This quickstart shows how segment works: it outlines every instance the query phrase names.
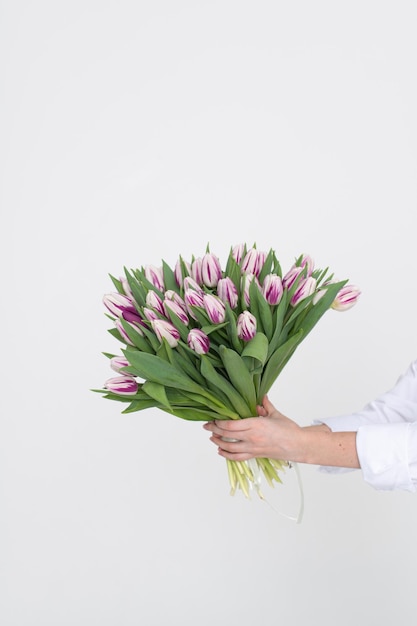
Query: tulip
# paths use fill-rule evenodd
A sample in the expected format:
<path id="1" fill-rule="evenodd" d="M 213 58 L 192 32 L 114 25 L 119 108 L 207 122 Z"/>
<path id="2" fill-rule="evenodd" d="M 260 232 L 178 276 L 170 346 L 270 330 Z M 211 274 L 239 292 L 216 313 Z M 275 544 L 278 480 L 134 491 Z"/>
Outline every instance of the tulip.
<path id="1" fill-rule="evenodd" d="M 208 336 L 204 332 L 199 329 L 190 329 L 187 339 L 188 346 L 198 354 L 205 354 L 209 351 L 210 345 L 210 341 Z"/>
<path id="2" fill-rule="evenodd" d="M 151 282 L 159 291 L 164 291 L 164 282 L 163 271 L 162 267 L 156 267 L 152 265 L 147 265 L 144 269 L 145 276 L 149 282 Z"/>
<path id="3" fill-rule="evenodd" d="M 139 386 L 135 379 L 133 377 L 125 375 L 109 378 L 104 384 L 104 388 L 109 390 L 111 392 L 120 395 L 134 395 L 137 393 Z"/>
<path id="4" fill-rule="evenodd" d="M 294 293 L 291 299 L 290 304 L 294 307 L 309 296 L 313 294 L 316 290 L 317 282 L 312 276 L 301 280 L 296 288 Z"/>
<path id="5" fill-rule="evenodd" d="M 125 295 L 116 292 L 104 295 L 103 300 L 102 300 L 107 309 L 111 312 L 110 313 L 116 317 L 120 317 L 123 312 L 127 310 L 129 311 L 136 312 L 136 309 L 131 298 Z"/>
<path id="6" fill-rule="evenodd" d="M 314 260 L 309 255 L 303 254 L 301 257 L 300 262 L 300 266 L 303 268 L 307 268 L 307 276 L 311 276 L 312 273 L 314 269 L 314 264 L 315 266 Z"/>
<path id="7" fill-rule="evenodd" d="M 341 288 L 331 306 L 331 308 L 337 311 L 344 311 L 350 308 L 355 305 L 358 300 L 361 293 L 360 289 L 355 285 L 349 284 Z"/>
<path id="8" fill-rule="evenodd" d="M 214 254 L 210 253 L 206 253 L 202 259 L 201 268 L 201 272 L 203 283 L 204 284 L 209 287 L 215 287 L 222 276 L 222 272 L 220 262 L 218 258 Z"/>
<path id="9" fill-rule="evenodd" d="M 165 314 L 163 303 L 162 299 L 161 298 L 156 292 L 157 291 L 149 290 L 146 295 L 146 305 L 152 309 L 153 309 L 163 315 Z"/>
<path id="10" fill-rule="evenodd" d="M 202 272 L 202 260 L 201 258 L 197 258 L 192 262 L 191 269 L 191 275 L 193 279 L 198 285 L 202 285 L 203 283 Z"/>
<path id="11" fill-rule="evenodd" d="M 219 280 L 217 286 L 217 294 L 224 304 L 228 303 L 233 310 L 236 307 L 238 302 L 238 292 L 235 285 L 230 277 L 226 277 Z"/>
<path id="12" fill-rule="evenodd" d="M 121 369 L 129 366 L 129 362 L 124 357 L 120 356 L 115 356 L 110 359 L 110 367 L 115 371 L 119 373 L 121 372 Z"/>
<path id="13" fill-rule="evenodd" d="M 192 289 L 197 292 L 202 294 L 204 292 L 200 285 L 191 277 L 187 277 L 186 276 L 183 282 L 183 289 L 185 290 Z"/>
<path id="14" fill-rule="evenodd" d="M 248 311 L 244 311 L 238 316 L 237 323 L 237 333 L 238 337 L 244 341 L 249 341 L 255 336 L 257 323 L 256 319 L 254 315 Z"/>
<path id="15" fill-rule="evenodd" d="M 210 294 L 206 294 L 203 296 L 204 306 L 206 311 L 208 315 L 211 322 L 215 324 L 223 323 L 225 319 L 226 313 L 225 304 L 217 296 Z"/>
<path id="16" fill-rule="evenodd" d="M 303 271 L 303 267 L 293 265 L 290 269 L 284 276 L 282 280 L 283 286 L 289 291 Z"/>
<path id="17" fill-rule="evenodd" d="M 165 316 L 170 317 L 169 313 L 172 312 L 180 319 L 183 324 L 188 325 L 189 323 L 189 319 L 187 315 L 182 306 L 173 300 L 165 299 L 163 304 L 164 308 Z"/>
<path id="18" fill-rule="evenodd" d="M 197 319 L 192 310 L 192 307 L 204 307 L 204 303 L 203 294 L 198 292 L 193 289 L 187 289 L 184 294 L 184 299 L 186 307 L 188 313 L 193 319 Z"/>
<path id="19" fill-rule="evenodd" d="M 185 266 L 186 274 L 186 275 L 190 275 L 191 273 L 191 266 L 189 262 L 185 261 L 184 261 L 181 256 L 177 261 L 175 265 L 174 274 L 177 285 L 180 287 L 183 285 L 184 276 L 183 275 L 183 266 Z"/>
<path id="20" fill-rule="evenodd" d="M 186 309 L 185 302 L 177 292 L 173 290 L 167 290 L 164 295 L 165 300 L 170 300 L 176 302 L 184 311 L 185 313 Z"/>
<path id="21" fill-rule="evenodd" d="M 283 293 L 283 285 L 280 276 L 273 274 L 268 274 L 265 278 L 262 287 L 262 292 L 267 302 L 271 305 L 277 305 L 280 301 L 282 297 Z"/>
<path id="22" fill-rule="evenodd" d="M 250 286 L 253 281 L 255 281 L 255 284 L 259 287 L 257 288 L 261 289 L 259 282 L 257 278 L 254 274 L 244 274 L 242 277 L 242 286 L 244 297 L 245 302 L 247 306 L 250 306 Z"/>
<path id="23" fill-rule="evenodd" d="M 242 260 L 245 253 L 246 247 L 244 243 L 242 243 L 235 245 L 232 249 L 232 256 L 237 263 L 240 264 Z"/>
<path id="24" fill-rule="evenodd" d="M 169 346 L 173 348 L 177 346 L 180 339 L 180 334 L 179 332 L 172 323 L 166 320 L 159 319 L 151 320 L 151 326 L 157 337 L 162 344 L 162 339 L 166 339 L 169 345 Z"/>
<path id="25" fill-rule="evenodd" d="M 124 311 L 121 317 L 115 320 L 115 325 L 117 329 L 126 343 L 130 345 L 134 345 L 132 341 L 129 337 L 123 325 L 122 326 L 121 318 L 123 318 L 135 331 L 141 335 L 143 335 L 143 332 L 140 327 L 145 325 L 142 318 L 136 313 L 132 313 L 131 311 Z"/>
<path id="26" fill-rule="evenodd" d="M 120 277 L 120 279 L 119 279 L 122 285 L 123 290 L 125 295 L 133 300 L 134 300 L 134 297 L 132 291 L 128 282 L 126 278 L 124 277 Z"/>
<path id="27" fill-rule="evenodd" d="M 156 312 L 155 310 L 147 307 L 144 307 L 143 309 L 143 313 L 145 317 L 148 321 L 152 321 L 155 320 L 160 319 L 160 317 Z"/>
<path id="28" fill-rule="evenodd" d="M 259 276 L 265 262 L 266 258 L 266 253 L 258 250 L 254 248 L 248 250 L 245 256 L 241 267 L 243 272 L 247 274 L 254 274 L 255 276 Z"/>

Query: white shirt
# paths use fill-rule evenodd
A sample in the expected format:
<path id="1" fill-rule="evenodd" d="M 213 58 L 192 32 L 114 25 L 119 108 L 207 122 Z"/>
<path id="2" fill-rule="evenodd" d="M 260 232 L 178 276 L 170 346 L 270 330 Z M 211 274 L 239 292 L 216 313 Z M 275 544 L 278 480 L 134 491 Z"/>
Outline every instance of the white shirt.
<path id="1" fill-rule="evenodd" d="M 411 364 L 392 389 L 368 404 L 359 412 L 349 415 L 339 416 L 321 420 L 315 423 L 325 423 L 334 432 L 357 431 L 356 442 L 358 455 L 364 480 L 377 490 L 394 490 L 401 489 L 415 492 L 417 488 L 417 360 Z M 349 470 L 335 467 L 320 467 L 321 471 L 334 473 Z"/>

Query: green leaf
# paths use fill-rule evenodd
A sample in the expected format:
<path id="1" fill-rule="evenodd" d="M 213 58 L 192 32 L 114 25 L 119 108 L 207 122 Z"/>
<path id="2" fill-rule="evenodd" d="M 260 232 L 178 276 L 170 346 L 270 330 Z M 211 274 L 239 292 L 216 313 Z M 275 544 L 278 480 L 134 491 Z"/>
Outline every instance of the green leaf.
<path id="1" fill-rule="evenodd" d="M 143 287 L 141 283 L 132 275 L 125 266 L 124 270 L 127 281 L 132 292 L 134 298 L 136 302 L 139 306 L 145 306 L 146 302 L 146 291 Z"/>
<path id="2" fill-rule="evenodd" d="M 232 383 L 217 372 L 205 355 L 202 355 L 201 360 L 201 372 L 204 377 L 216 387 L 217 387 L 223 392 L 230 402 L 235 411 L 237 412 L 240 417 L 248 417 L 253 416 L 253 412 L 242 397 L 240 393 L 236 390 Z"/>
<path id="3" fill-rule="evenodd" d="M 273 316 L 273 321 L 274 331 L 269 343 L 268 356 L 272 355 L 272 354 L 280 344 L 280 338 L 282 330 L 284 318 L 287 310 L 288 304 L 288 294 L 287 290 L 284 290 L 282 297 L 279 303 L 276 307 Z"/>
<path id="4" fill-rule="evenodd" d="M 165 291 L 172 290 L 179 294 L 179 289 L 175 279 L 175 275 L 174 272 L 168 264 L 164 261 L 162 261 L 163 275 L 164 279 Z"/>
<path id="5" fill-rule="evenodd" d="M 261 383 L 259 391 L 259 402 L 262 402 L 262 399 L 268 391 L 290 358 L 297 347 L 304 338 L 301 328 L 296 334 L 291 337 L 273 353 L 268 361 L 261 379 Z"/>
<path id="6" fill-rule="evenodd" d="M 257 319 L 261 321 L 261 327 L 269 341 L 272 337 L 273 333 L 273 319 L 270 305 L 268 303 L 265 299 L 263 295 L 256 286 L 252 291 L 252 284 L 251 286 L 251 311 L 252 309 L 252 298 L 255 300 L 257 309 Z"/>
<path id="7" fill-rule="evenodd" d="M 304 337 L 309 333 L 323 315 L 331 306 L 339 291 L 349 280 L 344 280 L 337 283 L 332 283 L 326 288 L 326 292 L 317 303 L 313 305 L 305 316 L 303 320 L 298 323 L 296 329 L 302 326 Z"/>
<path id="8" fill-rule="evenodd" d="M 222 416 L 215 412 L 210 411 L 205 409 L 189 408 L 176 408 L 169 412 L 180 418 L 189 421 L 212 421 L 218 419 L 222 419 Z"/>
<path id="9" fill-rule="evenodd" d="M 152 354 L 130 350 L 128 347 L 124 352 L 126 358 L 137 373 L 136 375 L 146 380 L 149 380 L 167 386 L 182 389 L 188 391 L 199 393 L 201 390 L 200 386 L 191 379 L 181 370 L 157 356 Z"/>
<path id="10" fill-rule="evenodd" d="M 125 331 L 132 342 L 136 348 L 144 352 L 153 353 L 154 351 L 145 337 L 138 332 L 127 322 L 122 318 L 120 318 L 120 322 Z M 142 332 L 147 329 L 142 329 L 141 328 Z"/>
<path id="11" fill-rule="evenodd" d="M 230 344 L 238 353 L 242 353 L 243 342 L 239 338 L 237 334 L 237 318 L 235 314 L 228 303 L 226 303 L 226 315 L 227 325 L 226 329 Z"/>
<path id="12" fill-rule="evenodd" d="M 242 358 L 251 357 L 257 360 L 263 366 L 267 360 L 268 352 L 268 348 L 269 344 L 266 335 L 258 332 L 249 342 L 247 342 L 241 354 Z"/>
<path id="13" fill-rule="evenodd" d="M 133 400 L 127 408 L 122 411 L 122 414 L 125 414 L 138 411 L 144 410 L 150 408 L 161 408 L 153 399 L 149 398 L 147 399 L 143 398 L 138 400 Z"/>
<path id="14" fill-rule="evenodd" d="M 225 270 L 225 275 L 231 279 L 235 286 L 239 295 L 241 288 L 241 279 L 242 271 L 239 265 L 236 261 L 232 255 L 232 252 L 230 252 L 227 262 Z"/>
<path id="15" fill-rule="evenodd" d="M 150 381 L 146 381 L 143 385 L 142 389 L 149 397 L 155 400 L 159 404 L 168 408 L 171 412 L 172 408 L 168 399 L 164 385 Z"/>
<path id="16" fill-rule="evenodd" d="M 220 355 L 231 383 L 238 392 L 245 400 L 251 410 L 251 415 L 256 415 L 256 395 L 252 377 L 248 371 L 244 361 L 238 353 L 231 349 L 221 345 L 220 350 Z"/>

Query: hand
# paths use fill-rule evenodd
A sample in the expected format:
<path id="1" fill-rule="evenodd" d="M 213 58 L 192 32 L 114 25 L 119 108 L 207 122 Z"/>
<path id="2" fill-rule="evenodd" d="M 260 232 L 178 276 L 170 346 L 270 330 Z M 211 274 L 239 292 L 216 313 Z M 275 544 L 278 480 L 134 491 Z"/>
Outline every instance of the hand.
<path id="1" fill-rule="evenodd" d="M 301 436 L 303 429 L 290 419 L 278 411 L 265 395 L 262 406 L 257 407 L 258 417 L 248 418 L 240 420 L 215 420 L 204 425 L 205 429 L 213 433 L 210 440 L 218 446 L 218 453 L 228 459 L 241 461 L 256 457 L 268 458 L 287 461 L 296 460 L 293 456 L 296 452 L 296 443 Z"/>

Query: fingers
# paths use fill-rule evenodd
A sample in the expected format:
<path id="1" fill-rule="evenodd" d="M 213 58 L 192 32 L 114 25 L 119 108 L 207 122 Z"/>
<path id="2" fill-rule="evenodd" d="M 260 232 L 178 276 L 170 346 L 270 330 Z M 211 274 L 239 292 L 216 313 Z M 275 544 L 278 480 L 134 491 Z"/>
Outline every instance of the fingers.
<path id="1" fill-rule="evenodd" d="M 245 441 L 225 441 L 219 436 L 214 434 L 209 438 L 214 444 L 218 446 L 218 454 L 223 457 L 231 460 L 235 460 L 240 461 L 247 460 L 253 457 L 255 455 L 248 453 L 245 449 Z"/>

